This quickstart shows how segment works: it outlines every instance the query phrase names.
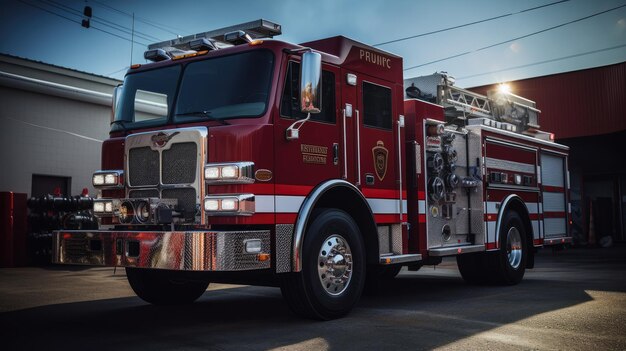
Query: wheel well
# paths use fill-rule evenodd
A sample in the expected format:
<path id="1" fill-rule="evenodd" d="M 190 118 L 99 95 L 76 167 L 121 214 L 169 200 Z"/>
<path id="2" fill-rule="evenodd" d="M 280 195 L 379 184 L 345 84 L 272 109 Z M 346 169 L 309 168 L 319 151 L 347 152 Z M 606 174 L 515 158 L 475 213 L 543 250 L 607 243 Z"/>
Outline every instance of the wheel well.
<path id="1" fill-rule="evenodd" d="M 370 208 L 361 195 L 357 193 L 352 189 L 347 187 L 339 186 L 330 189 L 321 196 L 316 203 L 314 209 L 325 208 L 333 208 L 342 210 L 352 217 L 358 226 L 364 241 L 366 252 L 366 260 L 368 264 L 374 264 L 378 262 L 379 256 L 378 240 L 377 229 Z M 308 226 L 313 221 L 309 221 Z"/>
<path id="2" fill-rule="evenodd" d="M 525 204 L 524 204 L 522 200 L 517 197 L 510 200 L 506 205 L 505 211 L 515 211 L 520 217 L 526 233 L 527 251 L 529 255 L 534 255 L 533 242 L 533 229 L 531 223 L 529 214 Z"/>

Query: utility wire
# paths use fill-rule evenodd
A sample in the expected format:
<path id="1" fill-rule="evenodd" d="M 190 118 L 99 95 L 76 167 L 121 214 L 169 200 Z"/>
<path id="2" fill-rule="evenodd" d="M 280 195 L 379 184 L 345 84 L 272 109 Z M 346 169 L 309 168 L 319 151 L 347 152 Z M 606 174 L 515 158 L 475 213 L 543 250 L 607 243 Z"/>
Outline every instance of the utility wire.
<path id="1" fill-rule="evenodd" d="M 162 24 L 156 24 L 156 22 L 147 19 L 142 17 L 136 17 L 135 19 L 146 24 L 164 31 L 177 36 L 181 33 L 186 32 L 185 30 Z M 118 9 L 100 1 L 94 0 L 90 0 L 90 2 L 97 4 L 102 7 L 130 17 L 132 17 L 132 14 Z M 174 32 L 171 30 L 176 30 L 180 32 L 178 33 Z M 166 28 L 169 27 L 170 29 Z"/>
<path id="2" fill-rule="evenodd" d="M 76 20 L 57 13 L 36 5 L 27 2 L 22 0 L 17 0 L 17 1 L 27 5 L 38 9 L 51 14 L 67 20 L 76 23 L 80 25 L 82 25 L 82 23 Z M 90 26 L 92 29 L 108 34 L 126 41 L 131 41 L 130 39 L 108 31 L 94 26 Z M 147 46 L 147 44 L 135 41 L 135 43 L 136 43 L 140 45 Z"/>
<path id="3" fill-rule="evenodd" d="M 571 24 L 585 20 L 606 13 L 625 7 L 626 7 L 626 4 L 625 4 L 587 16 L 570 21 L 554 26 L 518 37 L 504 41 L 479 48 L 474 50 L 468 51 L 443 58 L 435 60 L 425 63 L 409 67 L 403 70 L 406 71 L 436 63 L 459 57 L 463 56 L 495 47 L 501 45 L 506 44 L 518 40 L 526 38 L 539 34 L 562 27 Z"/>
<path id="4" fill-rule="evenodd" d="M 110 28 L 124 33 L 132 36 L 132 29 L 107 20 L 98 16 L 92 16 L 93 22 L 101 24 Z M 58 9 L 81 17 L 82 19 L 83 13 L 79 10 L 75 9 L 54 1 L 52 0 L 35 0 L 41 3 L 54 7 Z M 147 34 L 135 31 L 135 35 L 145 40 L 150 41 L 157 41 L 162 40 Z"/>
<path id="5" fill-rule="evenodd" d="M 535 10 L 570 1 L 571 0 L 562 0 L 547 4 L 534 7 L 515 12 L 513 12 L 489 18 L 455 26 L 428 32 L 396 39 L 372 45 L 375 47 L 402 41 L 420 37 L 434 34 L 452 30 L 464 27 L 482 23 L 511 16 Z"/>
<path id="6" fill-rule="evenodd" d="M 477 77 L 507 71 L 534 66 L 542 64 L 555 62 L 567 59 L 598 53 L 626 47 L 626 43 L 621 45 L 619 45 L 596 50 L 570 55 L 552 59 L 511 67 L 492 71 L 483 73 L 470 75 L 462 77 L 456 79 L 457 81 L 465 79 Z"/>

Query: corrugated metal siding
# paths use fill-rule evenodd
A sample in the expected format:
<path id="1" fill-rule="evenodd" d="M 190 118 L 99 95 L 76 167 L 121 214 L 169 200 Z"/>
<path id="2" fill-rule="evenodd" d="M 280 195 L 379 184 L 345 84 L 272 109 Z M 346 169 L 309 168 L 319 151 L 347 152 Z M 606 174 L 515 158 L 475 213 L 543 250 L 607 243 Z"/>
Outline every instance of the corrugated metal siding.
<path id="1" fill-rule="evenodd" d="M 555 133 L 557 139 L 605 134 L 619 131 L 626 130 L 626 61 L 619 64 L 528 79 L 510 82 L 513 93 L 534 101 L 542 112 L 540 116 L 541 129 Z M 494 89 L 496 84 L 472 88 L 470 90 L 486 95 L 487 91 Z"/>

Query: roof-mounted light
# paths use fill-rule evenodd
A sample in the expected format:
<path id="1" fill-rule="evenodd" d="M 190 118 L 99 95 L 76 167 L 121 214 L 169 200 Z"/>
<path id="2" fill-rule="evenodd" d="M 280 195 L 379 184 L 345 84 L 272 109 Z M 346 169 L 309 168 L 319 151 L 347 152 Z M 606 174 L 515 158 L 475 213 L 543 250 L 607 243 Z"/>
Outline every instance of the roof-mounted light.
<path id="1" fill-rule="evenodd" d="M 200 39 L 196 39 L 189 42 L 189 45 L 192 50 L 201 51 L 205 50 L 209 51 L 213 50 L 217 50 L 217 48 L 209 39 L 205 38 L 198 38 Z"/>
<path id="2" fill-rule="evenodd" d="M 148 50 L 144 52 L 144 58 L 147 60 L 155 62 L 163 61 L 172 59 L 170 57 L 165 50 L 161 49 L 151 49 L 153 50 Z"/>
<path id="3" fill-rule="evenodd" d="M 225 41 L 234 45 L 238 45 L 246 43 L 251 43 L 254 39 L 248 34 L 242 30 L 238 30 L 236 31 L 229 32 L 225 34 L 224 35 L 224 41 Z"/>

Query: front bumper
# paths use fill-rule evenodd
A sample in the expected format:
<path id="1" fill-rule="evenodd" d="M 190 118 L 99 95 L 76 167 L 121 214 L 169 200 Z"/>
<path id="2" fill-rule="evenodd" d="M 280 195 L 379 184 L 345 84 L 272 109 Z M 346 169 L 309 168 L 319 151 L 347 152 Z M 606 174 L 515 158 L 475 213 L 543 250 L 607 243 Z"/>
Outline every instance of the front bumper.
<path id="1" fill-rule="evenodd" d="M 53 263 L 85 265 L 131 267 L 199 271 L 237 271 L 266 269 L 270 268 L 271 260 L 268 255 L 271 249 L 269 230 L 251 231 L 176 231 L 101 231 L 56 231 L 53 235 Z M 246 253 L 245 240 L 261 239 L 261 253 Z"/>

